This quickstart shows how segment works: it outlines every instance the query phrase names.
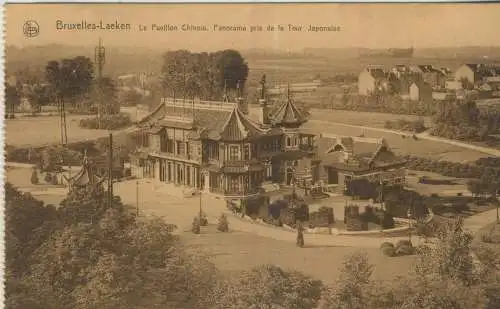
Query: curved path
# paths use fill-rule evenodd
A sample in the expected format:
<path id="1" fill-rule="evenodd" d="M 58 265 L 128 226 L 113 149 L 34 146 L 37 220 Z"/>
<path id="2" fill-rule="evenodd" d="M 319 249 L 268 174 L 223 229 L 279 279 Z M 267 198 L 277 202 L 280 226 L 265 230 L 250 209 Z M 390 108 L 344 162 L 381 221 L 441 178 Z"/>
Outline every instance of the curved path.
<path id="1" fill-rule="evenodd" d="M 487 154 L 495 156 L 500 156 L 500 150 L 498 149 L 488 147 L 484 147 L 454 140 L 447 139 L 429 135 L 428 131 L 423 133 L 415 134 L 418 138 L 440 142 L 460 147 L 477 151 Z M 348 127 L 380 132 L 396 134 L 401 135 L 401 134 L 408 135 L 413 135 L 413 134 L 406 132 L 394 130 L 364 126 L 347 124 L 343 123 L 325 121 L 321 120 L 316 120 L 312 119 L 314 120 L 309 120 L 309 122 L 320 124 L 331 124 Z"/>
<path id="2" fill-rule="evenodd" d="M 179 228 L 179 232 L 189 231 L 193 217 L 198 214 L 200 205 L 200 197 L 184 197 L 182 188 L 141 180 L 139 184 L 139 210 L 145 215 L 153 215 L 162 217 L 169 223 L 176 224 Z M 230 228 L 236 230 L 281 241 L 296 242 L 296 232 L 285 229 L 267 225 L 234 216 L 225 206 L 224 202 L 213 197 L 203 195 L 201 201 L 202 208 L 211 223 L 215 223 L 222 212 L 226 214 L 230 223 Z M 399 237 L 380 237 L 376 235 L 367 236 L 363 235 L 354 236 L 340 235 L 310 234 L 305 233 L 304 237 L 306 244 L 316 246 L 335 246 L 369 248 L 379 248 L 382 242 L 394 242 L 408 238 L 407 236 Z M 9 173 L 7 169 L 7 179 L 21 190 L 27 192 L 40 199 L 49 198 L 52 204 L 58 199 L 62 200 L 66 194 L 66 190 L 59 188 L 41 188 L 23 183 L 16 183 L 15 179 L 9 179 Z M 128 205 L 137 205 L 137 185 L 135 179 L 114 184 L 114 192 Z M 465 219 L 465 228 L 474 233 L 484 226 L 496 220 L 496 210 L 491 210 Z M 14 164 L 7 162 L 7 166 L 25 171 L 26 176 L 21 179 L 28 179 L 31 172 L 31 165 L 23 164 Z M 417 237 L 412 237 L 412 241 L 416 246 L 424 240 Z"/>

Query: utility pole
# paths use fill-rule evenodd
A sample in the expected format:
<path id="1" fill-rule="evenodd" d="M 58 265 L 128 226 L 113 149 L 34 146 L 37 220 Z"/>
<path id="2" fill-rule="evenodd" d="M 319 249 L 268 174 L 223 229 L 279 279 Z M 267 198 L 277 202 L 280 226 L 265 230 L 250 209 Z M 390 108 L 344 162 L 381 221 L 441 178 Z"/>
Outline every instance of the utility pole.
<path id="1" fill-rule="evenodd" d="M 113 203 L 113 142 L 112 133 L 110 133 L 109 136 L 109 141 L 108 162 L 108 193 L 109 207 L 112 207 Z"/>
<path id="2" fill-rule="evenodd" d="M 103 45 L 102 47 L 102 42 L 101 38 L 99 38 L 99 42 L 97 47 L 95 47 L 95 62 L 97 66 L 97 87 L 98 95 L 99 99 L 97 109 L 98 129 L 102 128 L 101 127 L 102 111 L 103 104 L 102 99 L 102 72 L 105 61 L 105 49 Z"/>

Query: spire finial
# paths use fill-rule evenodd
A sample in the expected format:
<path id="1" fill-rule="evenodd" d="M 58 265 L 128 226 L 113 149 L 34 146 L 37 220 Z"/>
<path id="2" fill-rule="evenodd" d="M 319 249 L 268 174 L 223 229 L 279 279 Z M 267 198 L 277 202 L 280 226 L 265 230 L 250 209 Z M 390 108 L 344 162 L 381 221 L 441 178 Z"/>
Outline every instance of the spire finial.
<path id="1" fill-rule="evenodd" d="M 262 77 L 261 82 L 260 80 L 261 88 L 261 99 L 264 100 L 265 98 L 265 86 L 266 80 L 266 76 L 265 73 Z"/>
<path id="2" fill-rule="evenodd" d="M 289 102 L 291 98 L 290 87 L 290 83 L 288 80 L 287 89 L 287 98 Z"/>

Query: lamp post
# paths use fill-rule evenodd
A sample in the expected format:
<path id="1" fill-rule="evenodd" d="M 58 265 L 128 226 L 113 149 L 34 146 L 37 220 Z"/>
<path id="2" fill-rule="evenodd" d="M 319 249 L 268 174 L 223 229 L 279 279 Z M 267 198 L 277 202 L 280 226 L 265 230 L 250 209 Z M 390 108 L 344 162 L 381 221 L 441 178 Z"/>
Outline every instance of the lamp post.
<path id="1" fill-rule="evenodd" d="M 409 232 L 409 241 L 411 244 L 411 236 L 412 238 L 411 229 L 411 221 L 412 215 L 411 208 L 409 208 L 407 213 Z"/>

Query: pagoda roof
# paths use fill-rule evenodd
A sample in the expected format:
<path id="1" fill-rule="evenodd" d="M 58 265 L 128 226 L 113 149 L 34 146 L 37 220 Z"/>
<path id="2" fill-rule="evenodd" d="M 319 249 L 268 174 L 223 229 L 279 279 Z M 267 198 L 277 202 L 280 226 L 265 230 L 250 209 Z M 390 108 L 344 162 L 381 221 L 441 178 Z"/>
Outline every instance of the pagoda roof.
<path id="1" fill-rule="evenodd" d="M 252 120 L 240 110 L 236 103 L 232 109 L 225 108 L 217 109 L 216 107 L 212 108 L 200 109 L 179 106 L 174 107 L 166 104 L 161 104 L 140 123 L 147 124 L 155 128 L 158 126 L 193 130 L 190 134 L 190 138 L 203 138 L 226 141 L 240 141 L 255 138 L 267 134 L 268 129 L 261 128 L 260 124 Z M 171 117 L 189 118 L 191 123 L 185 123 L 168 121 Z"/>
<path id="2" fill-rule="evenodd" d="M 288 89 L 288 93 L 287 98 L 276 110 L 271 117 L 271 121 L 273 125 L 301 125 L 307 121 L 307 116 L 297 108 L 297 107 L 293 102 L 290 95 L 290 89 Z"/>
<path id="3" fill-rule="evenodd" d="M 84 187 L 90 185 L 94 185 L 102 183 L 104 179 L 96 175 L 96 174 L 88 159 L 85 154 L 82 168 L 76 175 L 70 178 L 65 177 L 71 187 Z"/>

